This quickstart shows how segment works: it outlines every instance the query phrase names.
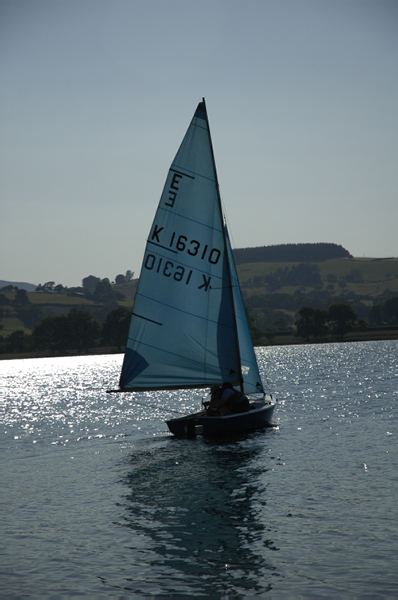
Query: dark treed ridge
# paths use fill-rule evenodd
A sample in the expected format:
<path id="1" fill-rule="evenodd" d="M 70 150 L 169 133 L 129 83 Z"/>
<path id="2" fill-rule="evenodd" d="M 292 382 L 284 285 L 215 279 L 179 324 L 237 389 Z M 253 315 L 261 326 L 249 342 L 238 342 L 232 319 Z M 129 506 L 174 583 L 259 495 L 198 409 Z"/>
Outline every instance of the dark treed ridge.
<path id="1" fill-rule="evenodd" d="M 236 264 L 241 264 L 259 262 L 292 262 L 315 261 L 323 261 L 338 258 L 352 258 L 352 255 L 340 245 L 332 243 L 301 243 L 297 244 L 283 244 L 251 248 L 235 249 L 233 252 Z"/>

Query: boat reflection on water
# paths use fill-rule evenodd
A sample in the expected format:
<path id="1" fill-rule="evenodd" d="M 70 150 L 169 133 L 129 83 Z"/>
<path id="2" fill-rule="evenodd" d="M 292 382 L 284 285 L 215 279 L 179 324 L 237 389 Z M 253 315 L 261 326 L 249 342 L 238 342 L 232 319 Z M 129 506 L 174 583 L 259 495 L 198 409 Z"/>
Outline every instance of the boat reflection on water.
<path id="1" fill-rule="evenodd" d="M 164 438 L 134 451 L 129 458 L 130 468 L 122 481 L 128 488 L 121 524 L 132 530 L 131 544 L 136 558 L 138 547 L 143 554 L 141 567 L 135 563 L 128 588 L 136 593 L 163 593 L 220 595 L 225 593 L 242 594 L 258 594 L 272 589 L 272 580 L 278 576 L 272 562 L 271 550 L 277 550 L 270 539 L 272 526 L 266 520 L 266 484 L 269 458 L 263 432 L 215 442 L 203 440 L 184 440 L 173 438 Z"/>

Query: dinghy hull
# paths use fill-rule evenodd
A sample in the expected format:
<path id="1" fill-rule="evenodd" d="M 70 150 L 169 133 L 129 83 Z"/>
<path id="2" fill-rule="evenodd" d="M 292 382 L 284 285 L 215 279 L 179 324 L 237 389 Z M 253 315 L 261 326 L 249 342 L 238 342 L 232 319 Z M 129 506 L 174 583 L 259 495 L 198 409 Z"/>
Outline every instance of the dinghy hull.
<path id="1" fill-rule="evenodd" d="M 272 415 L 276 404 L 271 404 L 250 410 L 248 412 L 221 416 L 208 416 L 205 411 L 187 416 L 166 421 L 169 429 L 172 434 L 178 437 L 193 437 L 199 434 L 206 437 L 252 431 L 274 426 L 272 422 Z"/>

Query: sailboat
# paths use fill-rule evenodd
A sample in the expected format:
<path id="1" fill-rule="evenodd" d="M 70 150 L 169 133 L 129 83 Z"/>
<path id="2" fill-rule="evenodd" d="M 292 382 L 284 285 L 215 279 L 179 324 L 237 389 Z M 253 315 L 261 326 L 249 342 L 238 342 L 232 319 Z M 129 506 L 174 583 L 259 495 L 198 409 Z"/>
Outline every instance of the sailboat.
<path id="1" fill-rule="evenodd" d="M 145 391 L 208 388 L 226 383 L 249 399 L 247 411 L 230 414 L 210 413 L 205 403 L 199 412 L 165 421 L 174 436 L 211 435 L 228 432 L 240 432 L 260 429 L 272 425 L 271 420 L 276 401 L 265 395 L 252 343 L 230 242 L 222 208 L 206 106 L 204 97 L 197 108 L 169 171 L 147 242 L 133 308 L 118 391 L 141 392 Z"/>

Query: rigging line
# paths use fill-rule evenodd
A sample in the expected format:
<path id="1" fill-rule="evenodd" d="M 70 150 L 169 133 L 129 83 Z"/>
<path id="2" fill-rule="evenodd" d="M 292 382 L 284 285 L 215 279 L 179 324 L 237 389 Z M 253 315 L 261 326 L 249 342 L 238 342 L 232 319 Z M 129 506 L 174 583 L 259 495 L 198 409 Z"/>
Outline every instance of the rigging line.
<path id="1" fill-rule="evenodd" d="M 226 258 L 226 262 L 229 281 L 232 283 L 232 277 L 230 260 L 228 256 L 228 249 L 225 216 L 223 210 L 222 202 L 220 192 L 217 169 L 215 160 L 214 151 L 206 105 L 205 98 L 202 98 L 205 119 L 207 127 L 207 132 L 209 144 L 213 167 L 219 212 L 222 222 L 222 233 Z M 240 389 L 243 394 L 244 390 L 244 382 L 242 372 L 242 362 L 239 341 L 237 323 L 235 317 L 234 322 L 235 337 L 237 341 L 236 348 L 236 355 L 239 364 L 240 378 Z M 230 291 L 230 299 L 234 316 L 236 311 L 233 291 L 231 286 Z"/>

